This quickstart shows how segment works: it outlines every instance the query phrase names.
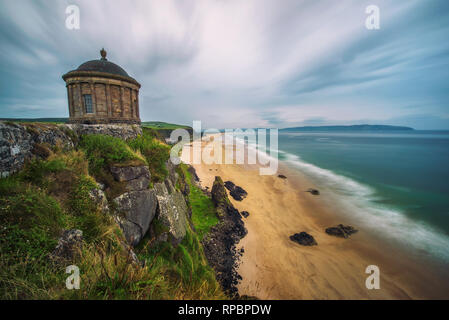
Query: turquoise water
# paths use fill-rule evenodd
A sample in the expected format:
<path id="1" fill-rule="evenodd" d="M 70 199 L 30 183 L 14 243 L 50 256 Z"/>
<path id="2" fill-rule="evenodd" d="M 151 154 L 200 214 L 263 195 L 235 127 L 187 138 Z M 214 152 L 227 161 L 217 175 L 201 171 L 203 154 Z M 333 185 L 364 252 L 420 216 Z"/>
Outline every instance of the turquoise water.
<path id="1" fill-rule="evenodd" d="M 279 133 L 279 157 L 311 178 L 327 192 L 332 192 L 356 216 L 376 232 L 383 232 L 398 241 L 422 253 L 435 255 L 449 261 L 449 132 L 414 131 L 399 133 L 380 132 L 370 133 L 335 133 L 331 132 L 311 133 Z"/>

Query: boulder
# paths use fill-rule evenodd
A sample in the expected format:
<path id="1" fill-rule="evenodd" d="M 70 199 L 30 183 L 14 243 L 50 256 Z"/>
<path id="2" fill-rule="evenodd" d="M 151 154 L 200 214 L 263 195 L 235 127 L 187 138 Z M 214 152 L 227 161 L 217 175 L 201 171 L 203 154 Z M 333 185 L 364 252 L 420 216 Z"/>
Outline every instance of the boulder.
<path id="1" fill-rule="evenodd" d="M 351 226 L 347 226 L 340 224 L 338 226 L 334 227 L 330 227 L 325 230 L 326 233 L 333 236 L 345 238 L 345 239 L 351 237 L 349 236 L 355 233 L 359 231 L 355 229 L 355 228 Z"/>
<path id="2" fill-rule="evenodd" d="M 82 247 L 83 237 L 83 231 L 75 229 L 70 230 L 65 230 L 62 235 L 59 239 L 57 245 L 53 251 L 50 255 L 50 259 L 55 262 L 62 262 L 73 261 L 77 256 Z"/>
<path id="3" fill-rule="evenodd" d="M 282 179 L 286 179 L 288 178 L 284 175 L 281 174 L 277 176 Z"/>
<path id="4" fill-rule="evenodd" d="M 313 195 L 320 195 L 320 194 L 319 190 L 310 188 L 305 192 L 308 192 L 312 194 Z"/>
<path id="5" fill-rule="evenodd" d="M 310 246 L 317 245 L 317 243 L 313 236 L 312 236 L 305 232 L 300 232 L 290 236 L 290 240 L 291 240 L 301 245 L 306 246 Z"/>
<path id="6" fill-rule="evenodd" d="M 229 181 L 226 181 L 224 184 L 225 188 L 229 190 L 230 194 L 234 199 L 238 201 L 242 201 L 247 195 L 247 193 L 244 189 L 239 186 L 236 186 L 233 182 Z"/>
<path id="7" fill-rule="evenodd" d="M 110 170 L 115 180 L 120 182 L 133 180 L 141 177 L 144 176 L 150 179 L 150 175 L 149 170 L 147 166 L 141 165 L 143 166 L 111 166 Z"/>
<path id="8" fill-rule="evenodd" d="M 158 205 L 156 215 L 158 223 L 160 223 L 165 227 L 163 233 L 155 235 L 158 239 L 164 241 L 170 239 L 173 245 L 178 245 L 185 237 L 189 223 L 188 219 L 189 215 L 189 209 L 182 193 L 174 188 L 171 181 L 168 177 L 163 183 L 154 183 L 154 190 L 157 200 Z"/>
<path id="9" fill-rule="evenodd" d="M 248 218 L 249 216 L 250 215 L 248 211 L 242 211 L 241 214 L 244 218 Z"/>
<path id="10" fill-rule="evenodd" d="M 141 190 L 139 191 L 129 191 L 119 196 L 113 200 L 116 206 L 118 213 L 116 219 L 123 231 L 126 239 L 128 243 L 134 246 L 137 245 L 144 236 L 148 230 L 151 222 L 156 215 L 157 199 L 154 190 Z"/>
<path id="11" fill-rule="evenodd" d="M 101 184 L 97 184 L 98 187 L 93 189 L 89 191 L 89 196 L 101 209 L 104 213 L 110 212 L 109 211 L 109 207 L 107 198 L 103 190 L 102 190 L 105 186 Z"/>

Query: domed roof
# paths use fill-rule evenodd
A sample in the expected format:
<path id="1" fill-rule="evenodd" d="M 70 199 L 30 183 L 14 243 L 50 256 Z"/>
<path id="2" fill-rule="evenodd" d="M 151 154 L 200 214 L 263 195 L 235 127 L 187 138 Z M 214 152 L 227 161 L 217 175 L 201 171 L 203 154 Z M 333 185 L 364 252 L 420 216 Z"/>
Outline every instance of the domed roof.
<path id="1" fill-rule="evenodd" d="M 107 73 L 129 77 L 129 76 L 125 70 L 116 64 L 108 61 L 106 58 L 106 52 L 103 48 L 100 52 L 102 57 L 100 60 L 94 60 L 88 61 L 80 65 L 76 70 L 77 71 L 94 71 Z"/>

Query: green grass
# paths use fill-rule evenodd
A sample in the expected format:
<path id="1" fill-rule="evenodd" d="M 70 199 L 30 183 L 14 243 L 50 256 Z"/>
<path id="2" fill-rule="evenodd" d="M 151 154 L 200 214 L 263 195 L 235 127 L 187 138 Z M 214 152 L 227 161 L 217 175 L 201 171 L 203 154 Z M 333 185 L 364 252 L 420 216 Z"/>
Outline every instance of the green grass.
<path id="1" fill-rule="evenodd" d="M 138 152 L 145 157 L 146 161 L 148 164 L 152 179 L 153 182 L 159 182 L 164 181 L 168 174 L 166 163 L 170 156 L 170 147 L 157 139 L 148 132 L 143 130 L 143 134 L 139 136 L 135 139 L 128 141 L 128 145 L 134 150 Z"/>
<path id="2" fill-rule="evenodd" d="M 181 125 L 168 123 L 156 121 L 149 121 L 147 122 L 142 122 L 142 127 L 150 128 L 155 129 L 177 129 L 182 128 L 187 129 L 192 128 L 186 125 Z"/>
<path id="3" fill-rule="evenodd" d="M 205 195 L 201 189 L 195 184 L 193 182 L 191 173 L 187 170 L 187 166 L 184 164 L 180 164 L 180 168 L 185 176 L 185 179 L 189 186 L 190 192 L 188 196 L 189 201 L 192 211 L 192 215 L 191 219 L 201 240 L 209 232 L 211 227 L 215 226 L 219 221 L 216 214 L 216 210 L 212 201 L 209 197 Z"/>
<path id="4" fill-rule="evenodd" d="M 81 139 L 80 146 L 85 152 L 88 158 L 89 166 L 89 171 L 93 174 L 99 173 L 103 169 L 113 165 L 120 165 L 118 164 L 128 165 L 131 163 L 138 165 L 148 164 L 144 157 L 131 149 L 124 140 L 115 137 L 104 135 L 84 135 Z"/>
<path id="5" fill-rule="evenodd" d="M 67 152 L 52 151 L 47 160 L 36 160 L 28 163 L 21 172 L 4 179 L 0 179 L 0 299 L 226 299 L 205 257 L 200 240 L 215 222 L 212 202 L 190 183 L 192 210 L 197 233 L 189 229 L 183 241 L 176 247 L 169 242 L 153 246 L 150 239 L 146 238 L 137 250 L 140 257 L 148 260 L 144 269 L 131 262 L 129 253 L 120 243 L 124 241 L 123 234 L 110 215 L 104 214 L 89 196 L 89 191 L 96 187 L 95 181 L 89 173 L 101 171 L 110 164 L 133 161 L 155 163 L 154 170 L 158 170 L 166 158 L 154 156 L 143 157 L 124 142 L 100 135 L 81 139 L 81 149 Z M 49 255 L 53 250 L 63 229 L 79 229 L 83 231 L 84 244 L 79 257 L 70 264 L 77 264 L 81 271 L 81 290 L 66 290 L 65 285 L 66 274 L 64 268 L 51 262 Z M 132 144 L 137 150 L 161 152 L 168 149 L 148 137 L 142 137 Z M 192 178 L 187 171 L 188 181 Z"/>

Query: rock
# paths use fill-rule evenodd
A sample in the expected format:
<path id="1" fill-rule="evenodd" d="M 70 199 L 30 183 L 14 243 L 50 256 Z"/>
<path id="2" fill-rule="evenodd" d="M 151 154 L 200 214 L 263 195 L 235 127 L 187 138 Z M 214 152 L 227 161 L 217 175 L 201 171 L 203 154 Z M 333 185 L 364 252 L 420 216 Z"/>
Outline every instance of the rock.
<path id="1" fill-rule="evenodd" d="M 239 186 L 236 186 L 233 182 L 229 181 L 226 181 L 224 184 L 225 187 L 230 191 L 230 195 L 236 200 L 238 201 L 242 201 L 247 195 L 247 193 L 244 189 Z"/>
<path id="2" fill-rule="evenodd" d="M 339 224 L 339 225 L 335 227 L 331 227 L 326 229 L 325 232 L 329 235 L 345 238 L 349 238 L 349 236 L 359 231 L 357 230 L 351 226 L 345 226 L 341 224 Z"/>
<path id="3" fill-rule="evenodd" d="M 9 175 L 22 169 L 27 159 L 35 158 L 47 158 L 51 149 L 48 148 L 57 146 L 64 149 L 70 149 L 75 146 L 70 136 L 57 125 L 53 124 L 31 123 L 25 125 L 14 123 L 0 121 L 0 178 L 9 176 Z"/>
<path id="4" fill-rule="evenodd" d="M 109 212 L 109 207 L 107 198 L 102 188 L 102 186 L 104 190 L 104 185 L 97 183 L 98 187 L 93 189 L 89 191 L 89 196 L 101 209 L 103 213 L 105 213 Z"/>
<path id="5" fill-rule="evenodd" d="M 238 186 L 236 186 L 230 193 L 230 194 L 234 199 L 238 201 L 242 201 L 247 195 L 247 192 L 242 188 Z"/>
<path id="6" fill-rule="evenodd" d="M 281 174 L 277 176 L 282 179 L 286 179 L 288 178 L 284 175 Z"/>
<path id="7" fill-rule="evenodd" d="M 185 237 L 189 223 L 188 219 L 189 215 L 189 209 L 182 193 L 174 188 L 170 179 L 166 179 L 163 183 L 154 183 L 154 190 L 158 204 L 156 215 L 158 222 L 165 226 L 167 230 L 166 235 L 161 234 L 155 235 L 162 241 L 170 239 L 173 245 L 178 245 Z"/>
<path id="8" fill-rule="evenodd" d="M 242 211 L 241 214 L 244 218 L 248 218 L 249 214 L 249 212 L 247 211 Z"/>
<path id="9" fill-rule="evenodd" d="M 230 181 L 226 181 L 225 183 L 224 181 L 224 186 L 230 191 L 231 191 L 235 188 L 235 184 L 234 183 Z"/>
<path id="10" fill-rule="evenodd" d="M 291 240 L 298 243 L 299 244 L 305 246 L 310 246 L 317 245 L 317 243 L 314 238 L 314 237 L 310 235 L 305 232 L 300 232 L 290 236 L 290 240 Z"/>
<path id="11" fill-rule="evenodd" d="M 123 231 L 126 239 L 128 243 L 134 246 L 138 244 L 148 230 L 151 222 L 156 215 L 157 199 L 154 190 L 142 190 L 140 191 L 129 191 L 119 196 L 113 200 L 117 208 L 118 213 L 116 219 Z"/>
<path id="12" fill-rule="evenodd" d="M 119 138 L 126 140 L 133 139 L 137 138 L 137 136 L 142 135 L 142 130 L 141 126 L 136 125 L 124 124 L 65 124 L 61 125 L 75 132 L 79 136 L 86 134 L 100 134 L 107 135 Z"/>
<path id="13" fill-rule="evenodd" d="M 198 176 L 194 167 L 193 166 L 189 166 L 188 169 L 189 173 L 192 175 L 194 182 L 199 182 L 200 180 Z"/>
<path id="14" fill-rule="evenodd" d="M 228 296 L 232 298 L 238 297 L 238 291 L 236 287 L 241 277 L 237 271 L 238 263 L 241 253 L 236 251 L 236 245 L 247 233 L 239 211 L 230 203 L 223 181 L 218 175 L 213 184 L 211 196 L 217 211 L 217 215 L 219 219 L 219 224 L 211 228 L 207 237 L 202 241 L 205 253 L 210 265 L 214 268 L 217 279 Z"/>
<path id="15" fill-rule="evenodd" d="M 312 194 L 313 195 L 320 195 L 320 194 L 319 190 L 310 188 L 311 189 L 309 189 L 305 192 L 308 192 Z"/>
<path id="16" fill-rule="evenodd" d="M 50 255 L 50 259 L 55 262 L 61 262 L 72 261 L 78 257 L 78 254 L 82 247 L 83 237 L 83 231 L 75 229 L 65 230 L 62 235 L 59 239 L 57 245 L 53 251 Z"/>
<path id="17" fill-rule="evenodd" d="M 143 165 L 141 166 L 128 166 L 124 167 L 116 166 L 111 166 L 110 170 L 115 180 L 121 182 L 126 182 L 126 191 L 139 191 L 148 189 L 151 177 L 148 167 Z"/>
<path id="18" fill-rule="evenodd" d="M 133 180 L 138 178 L 142 176 L 144 176 L 150 179 L 150 174 L 147 166 L 141 165 L 143 166 L 111 166 L 110 170 L 115 180 L 120 182 Z"/>

